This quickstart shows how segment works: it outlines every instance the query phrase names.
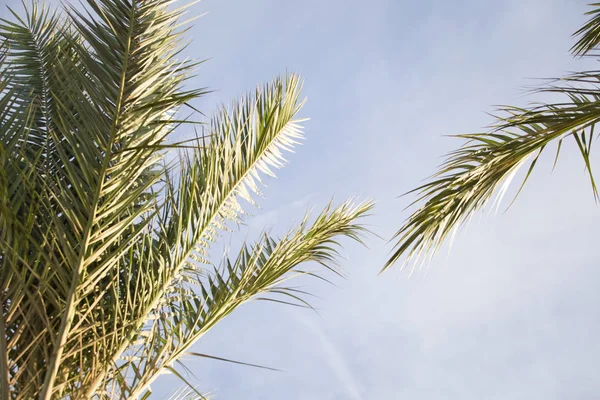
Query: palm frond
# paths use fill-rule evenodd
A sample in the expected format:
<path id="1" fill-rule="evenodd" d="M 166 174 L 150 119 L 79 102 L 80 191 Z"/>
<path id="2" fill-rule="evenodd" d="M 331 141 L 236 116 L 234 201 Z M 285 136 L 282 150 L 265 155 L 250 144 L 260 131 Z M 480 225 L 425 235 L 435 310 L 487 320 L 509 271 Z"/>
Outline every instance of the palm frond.
<path id="1" fill-rule="evenodd" d="M 19 133 L 27 135 L 18 139 L 14 137 L 2 137 L 2 142 L 6 144 L 10 140 L 15 141 L 24 156 L 31 155 L 35 158 L 38 151 L 48 145 L 47 134 L 52 118 L 54 100 L 50 91 L 56 77 L 53 70 L 59 56 L 63 22 L 55 13 L 34 3 L 26 10 L 27 19 L 21 19 L 17 13 L 9 9 L 16 22 L 0 19 L 0 36 L 4 41 L 3 45 L 6 49 L 0 72 L 4 83 L 2 90 L 3 94 L 12 98 L 10 107 L 3 108 L 6 115 L 2 122 L 29 120 L 28 130 L 11 129 L 14 136 Z"/>
<path id="2" fill-rule="evenodd" d="M 121 366 L 120 373 L 136 371 L 129 397 L 141 395 L 165 368 L 170 368 L 183 356 L 190 354 L 188 350 L 201 336 L 242 304 L 252 299 L 260 299 L 286 303 L 290 301 L 300 305 L 307 304 L 295 289 L 287 287 L 285 283 L 292 277 L 317 274 L 298 268 L 303 263 L 316 262 L 328 270 L 338 273 L 336 261 L 339 247 L 338 238 L 347 237 L 362 243 L 362 235 L 368 231 L 354 221 L 367 215 L 373 204 L 368 202 L 357 205 L 346 203 L 334 208 L 330 205 L 318 215 L 313 223 L 309 224 L 308 214 L 299 226 L 278 240 L 265 234 L 259 242 L 251 246 L 244 245 L 235 260 L 224 259 L 221 266 L 195 278 L 189 277 L 178 285 L 177 291 L 173 292 L 161 308 L 155 311 L 153 322 L 138 337 L 138 345 L 129 349 L 130 361 Z"/>
<path id="3" fill-rule="evenodd" d="M 600 71 L 586 71 L 572 74 L 560 79 L 553 79 L 547 84 L 533 91 L 537 93 L 552 93 L 565 96 L 565 102 L 538 104 L 525 109 L 511 106 L 500 107 L 496 121 L 490 131 L 483 133 L 456 135 L 467 141 L 461 148 L 448 154 L 446 160 L 428 182 L 408 193 L 419 193 L 415 203 L 424 203 L 412 213 L 392 239 L 396 241 L 392 254 L 383 269 L 389 268 L 405 255 L 404 266 L 412 263 L 413 269 L 432 257 L 446 239 L 450 236 L 476 212 L 481 209 L 496 195 L 499 204 L 517 170 L 528 165 L 528 169 L 517 196 L 530 176 L 540 156 L 553 142 L 556 146 L 555 166 L 565 139 L 571 139 L 576 142 L 589 177 L 594 198 L 599 201 L 598 191 L 591 165 L 590 158 L 592 144 L 597 135 L 594 131 L 600 119 Z M 598 34 L 599 8 L 588 13 L 595 16 L 575 34 L 582 36 L 572 50 L 577 54 L 588 54 L 598 46 Z"/>
<path id="4" fill-rule="evenodd" d="M 584 14 L 591 16 L 589 20 L 577 31 L 572 35 L 579 38 L 576 44 L 571 48 L 571 52 L 575 55 L 580 56 L 590 55 L 591 51 L 596 50 L 600 42 L 600 3 L 592 3 L 588 5 L 594 8 Z"/>
<path id="5" fill-rule="evenodd" d="M 129 327 L 124 335 L 126 339 L 116 349 L 111 360 L 112 372 L 116 368 L 119 357 L 142 335 L 145 321 L 160 311 L 162 306 L 169 303 L 169 299 L 180 295 L 181 287 L 180 282 L 194 278 L 202 273 L 207 264 L 209 246 L 217 237 L 219 230 L 226 230 L 228 221 L 239 222 L 242 215 L 241 199 L 252 203 L 250 193 L 261 194 L 257 183 L 262 183 L 261 174 L 273 175 L 272 169 L 282 166 L 284 162 L 281 151 L 288 150 L 301 138 L 300 121 L 296 116 L 303 103 L 299 100 L 300 82 L 298 77 L 291 75 L 259 88 L 254 95 L 248 95 L 240 102 L 234 104 L 229 112 L 224 108 L 211 122 L 209 132 L 192 153 L 182 153 L 177 181 L 166 171 L 164 178 L 167 183 L 163 194 L 164 202 L 155 220 L 158 227 L 157 238 L 151 243 L 156 246 L 149 254 L 156 254 L 159 260 L 151 269 L 157 273 L 151 275 L 141 269 L 141 277 L 152 289 L 146 290 L 136 284 L 133 292 L 147 294 L 142 298 L 138 298 L 135 305 L 137 323 Z M 88 390 L 96 390 L 104 379 L 97 378 Z M 105 382 L 108 387 L 114 382 Z"/>

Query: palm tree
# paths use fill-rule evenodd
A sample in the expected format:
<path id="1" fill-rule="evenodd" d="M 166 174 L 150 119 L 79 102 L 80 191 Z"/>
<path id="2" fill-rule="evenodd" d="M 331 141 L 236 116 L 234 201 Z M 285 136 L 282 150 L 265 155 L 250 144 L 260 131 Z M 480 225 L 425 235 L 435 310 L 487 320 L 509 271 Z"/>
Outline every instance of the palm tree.
<path id="1" fill-rule="evenodd" d="M 13 19 L 1 21 L 0 72 L 0 399 L 148 398 L 151 384 L 161 373 L 170 372 L 184 379 L 180 357 L 193 354 L 189 346 L 241 304 L 256 297 L 304 305 L 301 292 L 287 285 L 287 279 L 300 275 L 320 276 L 299 265 L 312 261 L 337 273 L 338 237 L 349 237 L 360 242 L 365 229 L 355 221 L 370 211 L 371 203 L 330 205 L 312 219 L 308 216 L 280 239 L 263 234 L 257 242 L 244 244 L 236 256 L 211 265 L 209 248 L 231 224 L 242 222 L 244 201 L 253 204 L 263 179 L 285 163 L 283 154 L 301 140 L 300 81 L 294 74 L 278 78 L 216 114 L 207 124 L 195 123 L 192 102 L 206 91 L 184 87 L 196 63 L 176 60 L 184 46 L 178 18 L 187 7 L 175 8 L 166 0 L 87 0 L 84 10 L 67 6 L 61 14 L 33 2 L 22 17 L 13 12 Z M 175 143 L 167 140 L 173 131 L 199 128 L 193 140 Z M 190 385 L 194 396 L 203 397 Z"/>
<path id="2" fill-rule="evenodd" d="M 413 269 L 435 253 L 448 236 L 453 236 L 456 230 L 476 212 L 484 207 L 496 194 L 500 200 L 516 171 L 528 164 L 528 168 L 517 196 L 526 182 L 540 156 L 551 144 L 556 145 L 555 166 L 564 140 L 574 140 L 578 146 L 591 182 L 594 197 L 598 200 L 598 192 L 590 164 L 590 154 L 596 124 L 600 121 L 600 70 L 575 73 L 560 79 L 551 80 L 544 86 L 533 92 L 561 94 L 566 100 L 557 103 L 535 104 L 528 108 L 502 107 L 498 110 L 496 119 L 488 132 L 482 133 L 456 135 L 467 142 L 460 148 L 448 154 L 445 161 L 427 183 L 411 191 L 418 193 L 416 203 L 423 204 L 411 214 L 393 238 L 397 241 L 391 256 L 385 265 L 384 270 L 390 267 L 404 256 L 404 266 L 411 264 Z M 580 37 L 571 50 L 576 57 L 598 57 L 596 51 L 600 49 L 600 3 L 594 3 L 587 15 L 591 15 L 591 19 L 573 35 Z"/>

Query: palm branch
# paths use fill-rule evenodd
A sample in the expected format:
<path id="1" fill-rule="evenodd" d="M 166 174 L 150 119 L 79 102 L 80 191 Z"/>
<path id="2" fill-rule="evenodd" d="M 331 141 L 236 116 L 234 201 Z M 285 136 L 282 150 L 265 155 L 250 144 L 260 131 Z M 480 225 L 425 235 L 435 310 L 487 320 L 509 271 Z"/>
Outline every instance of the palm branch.
<path id="1" fill-rule="evenodd" d="M 210 247 L 234 223 L 244 218 L 243 202 L 254 204 L 264 178 L 285 164 L 284 154 L 302 139 L 300 78 L 293 74 L 276 79 L 221 110 L 206 124 L 199 124 L 202 134 L 184 146 L 167 140 L 173 131 L 199 125 L 184 116 L 180 108 L 206 93 L 204 89 L 184 89 L 195 63 L 176 59 L 184 47 L 179 19 L 187 7 L 173 8 L 171 2 L 159 0 L 87 0 L 85 10 L 68 8 L 59 14 L 34 2 L 27 6 L 23 17 L 15 12 L 0 24 L 0 222 L 0 398 L 24 399 L 79 398 L 147 398 L 151 384 L 163 371 L 183 375 L 175 368 L 196 340 L 238 306 L 251 299 L 284 296 L 304 305 L 302 297 L 284 284 L 289 277 L 310 273 L 299 266 L 312 260 L 334 271 L 339 237 L 358 239 L 364 230 L 356 221 L 370 210 L 371 203 L 329 206 L 310 224 L 308 218 L 280 239 L 265 235 L 255 244 L 245 244 L 233 260 L 224 259 L 217 268 L 211 264 Z M 166 157 L 170 148 L 179 149 L 175 157 Z"/>
<path id="2" fill-rule="evenodd" d="M 448 154 L 446 160 L 425 184 L 408 193 L 418 193 L 416 202 L 422 205 L 412 213 L 393 237 L 396 243 L 391 256 L 385 265 L 384 270 L 390 267 L 404 257 L 404 266 L 411 264 L 413 269 L 432 256 L 446 239 L 450 236 L 476 212 L 484 207 L 496 195 L 499 202 L 518 169 L 527 166 L 527 171 L 517 196 L 530 176 L 542 152 L 555 146 L 555 166 L 564 140 L 572 140 L 577 144 L 590 180 L 594 197 L 598 201 L 598 191 L 590 161 L 592 143 L 599 133 L 593 131 L 600 120 L 600 71 L 594 70 L 571 74 L 562 78 L 549 81 L 545 86 L 534 90 L 538 93 L 552 93 L 564 96 L 563 102 L 535 104 L 528 108 L 506 106 L 499 109 L 494 123 L 488 132 L 456 135 L 466 141 L 462 147 Z M 595 57 L 600 44 L 600 3 L 594 3 L 587 14 L 592 18 L 575 34 L 579 39 L 571 50 L 575 56 Z"/>

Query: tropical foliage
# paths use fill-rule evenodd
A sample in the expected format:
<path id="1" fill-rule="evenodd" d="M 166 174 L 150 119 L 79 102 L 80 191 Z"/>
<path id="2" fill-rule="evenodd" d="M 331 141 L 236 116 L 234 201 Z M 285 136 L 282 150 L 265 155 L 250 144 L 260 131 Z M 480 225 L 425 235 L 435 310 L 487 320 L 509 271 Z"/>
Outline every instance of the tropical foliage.
<path id="1" fill-rule="evenodd" d="M 364 228 L 355 221 L 371 209 L 371 203 L 331 205 L 278 239 L 265 234 L 255 243 L 244 244 L 237 255 L 212 265 L 209 249 L 224 231 L 244 218 L 244 203 L 254 204 L 264 177 L 285 164 L 284 156 L 302 137 L 299 113 L 301 80 L 294 75 L 278 78 L 217 113 L 208 123 L 201 123 L 192 102 L 206 91 L 185 87 L 196 63 L 177 60 L 183 48 L 180 18 L 186 7 L 178 8 L 166 0 L 87 0 L 84 9 L 67 6 L 58 13 L 33 1 L 22 16 L 14 12 L 0 23 L 0 302 L 0 399 L 148 398 L 151 384 L 161 373 L 171 372 L 183 378 L 181 356 L 196 354 L 189 350 L 192 344 L 239 305 L 255 297 L 303 305 L 302 293 L 287 285 L 287 279 L 299 275 L 317 275 L 300 265 L 311 260 L 336 273 L 337 239 L 345 236 L 360 241 Z M 168 138 L 174 131 L 197 132 L 191 140 L 175 143 Z"/>
<path id="2" fill-rule="evenodd" d="M 394 237 L 397 241 L 393 253 L 383 269 L 388 268 L 404 257 L 404 266 L 411 264 L 413 269 L 435 253 L 448 236 L 453 236 L 457 229 L 477 211 L 483 208 L 496 195 L 500 201 L 517 170 L 527 165 L 527 171 L 518 194 L 529 177 L 541 154 L 553 146 L 555 152 L 554 165 L 558 159 L 563 141 L 572 140 L 576 143 L 589 176 L 594 197 L 598 200 L 598 192 L 591 166 L 590 159 L 592 143 L 599 133 L 595 128 L 600 121 L 600 69 L 571 74 L 560 79 L 550 80 L 546 85 L 534 91 L 538 93 L 552 93 L 564 96 L 563 102 L 535 104 L 528 108 L 506 106 L 499 109 L 494 123 L 488 132 L 456 135 L 466 141 L 462 147 L 450 153 L 445 161 L 427 183 L 411 191 L 419 194 L 415 202 L 423 204 L 412 213 Z M 575 56 L 597 58 L 600 47 L 600 3 L 594 3 L 587 15 L 591 16 L 590 20 L 573 35 L 580 38 L 571 49 Z"/>

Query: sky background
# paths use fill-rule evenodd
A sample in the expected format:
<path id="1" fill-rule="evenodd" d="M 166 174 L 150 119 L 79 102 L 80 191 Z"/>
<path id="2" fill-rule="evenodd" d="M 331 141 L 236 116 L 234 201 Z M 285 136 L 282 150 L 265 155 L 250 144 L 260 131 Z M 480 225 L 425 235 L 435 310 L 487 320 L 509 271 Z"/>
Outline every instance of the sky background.
<path id="1" fill-rule="evenodd" d="M 443 250 L 426 269 L 409 278 L 397 268 L 377 276 L 391 249 L 386 240 L 368 239 L 370 250 L 346 241 L 345 280 L 336 280 L 337 288 L 309 280 L 303 288 L 321 297 L 311 301 L 320 313 L 263 302 L 245 304 L 198 342 L 194 351 L 280 368 L 285 372 L 272 372 L 204 359 L 187 361 L 202 391 L 222 400 L 303 399 L 335 400 L 456 399 L 595 399 L 600 394 L 600 306 L 598 250 L 600 208 L 595 205 L 583 164 L 573 143 L 566 143 L 556 170 L 551 173 L 552 150 L 542 159 L 522 195 L 507 213 L 482 212 L 456 239 L 450 252 Z M 397 198 L 433 172 L 444 154 L 461 143 L 442 135 L 479 131 L 492 120 L 486 115 L 494 104 L 522 104 L 541 97 L 524 97 L 522 87 L 536 83 L 528 78 L 561 76 L 565 71 L 588 68 L 591 61 L 574 60 L 569 54 L 572 33 L 584 23 L 585 0 L 424 0 L 420 1 L 288 0 L 204 0 L 191 8 L 190 15 L 209 13 L 195 22 L 187 36 L 194 40 L 185 53 L 191 57 L 209 60 L 201 66 L 192 84 L 216 89 L 199 103 L 206 113 L 286 71 L 300 72 L 305 81 L 306 142 L 289 158 L 290 163 L 264 191 L 266 198 L 239 235 L 253 234 L 268 226 L 281 233 L 300 220 L 307 207 L 322 208 L 332 197 L 339 202 L 350 196 L 377 199 L 375 213 L 367 222 L 376 233 L 388 240 L 409 214 L 402 210 L 412 198 Z M 154 398 L 160 398 L 180 384 L 176 377 L 164 376 L 153 385 Z"/>

